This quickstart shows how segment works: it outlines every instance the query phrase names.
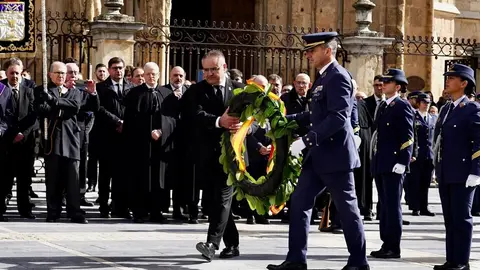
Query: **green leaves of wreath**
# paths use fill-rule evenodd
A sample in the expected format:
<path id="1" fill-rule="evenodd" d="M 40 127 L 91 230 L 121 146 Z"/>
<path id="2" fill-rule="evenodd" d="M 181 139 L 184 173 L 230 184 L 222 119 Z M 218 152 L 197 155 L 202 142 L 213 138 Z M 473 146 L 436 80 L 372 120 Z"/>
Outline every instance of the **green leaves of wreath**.
<path id="1" fill-rule="evenodd" d="M 246 199 L 251 209 L 256 210 L 259 215 L 263 215 L 267 213 L 275 215 L 281 210 L 292 193 L 299 177 L 301 169 L 301 159 L 290 155 L 289 150 L 290 146 L 293 141 L 293 131 L 299 127 L 295 121 L 288 121 L 285 116 L 285 106 L 278 96 L 271 92 L 272 86 L 266 91 L 260 86 L 248 80 L 248 84 L 244 89 L 238 88 L 233 91 L 234 95 L 230 102 L 228 114 L 239 117 L 243 125 L 234 135 L 227 131 L 223 134 L 221 143 L 222 151 L 219 159 L 224 171 L 228 176 L 227 184 L 234 187 L 234 195 L 238 201 Z M 272 148 L 265 174 L 257 179 L 253 178 L 248 172 L 243 158 L 246 154 L 244 140 L 253 121 L 255 121 L 262 127 L 269 123 L 271 128 L 266 134 L 272 141 Z"/>

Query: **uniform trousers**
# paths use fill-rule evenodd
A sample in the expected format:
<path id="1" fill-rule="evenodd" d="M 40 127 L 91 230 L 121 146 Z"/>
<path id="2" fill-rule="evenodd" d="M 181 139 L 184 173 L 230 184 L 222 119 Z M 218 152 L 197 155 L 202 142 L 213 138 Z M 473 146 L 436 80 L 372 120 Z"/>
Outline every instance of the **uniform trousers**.
<path id="1" fill-rule="evenodd" d="M 410 164 L 410 196 L 409 200 L 410 204 L 410 208 L 415 211 L 428 211 L 428 194 L 430 186 L 433 170 L 433 160 L 417 160 Z"/>
<path id="2" fill-rule="evenodd" d="M 446 261 L 453 264 L 461 264 L 465 265 L 469 262 L 473 230 L 473 219 L 471 213 L 473 199 L 476 188 L 472 187 L 465 188 L 465 183 L 446 184 L 441 182 L 441 178 L 438 186 L 441 201 L 445 227 L 446 231 Z"/>
<path id="3" fill-rule="evenodd" d="M 382 249 L 396 253 L 400 253 L 400 244 L 402 232 L 402 210 L 401 206 L 402 186 L 404 178 L 404 174 L 388 173 L 376 175 L 375 179 L 379 197 L 379 203 L 382 205 L 379 207 L 380 227 L 380 237 L 383 242 Z"/>
<path id="4" fill-rule="evenodd" d="M 334 203 L 338 211 L 338 216 L 341 222 L 348 250 L 350 254 L 347 265 L 360 267 L 368 264 L 366 257 L 366 244 L 363 224 L 360 215 L 355 191 L 353 171 L 349 171 L 324 174 L 319 174 L 315 172 L 311 159 L 307 159 L 303 166 L 301 174 L 296 188 L 291 198 L 290 220 L 289 231 L 289 251 L 286 260 L 290 262 L 299 263 L 306 263 L 306 257 L 311 216 L 316 197 L 327 188 L 330 192 Z"/>

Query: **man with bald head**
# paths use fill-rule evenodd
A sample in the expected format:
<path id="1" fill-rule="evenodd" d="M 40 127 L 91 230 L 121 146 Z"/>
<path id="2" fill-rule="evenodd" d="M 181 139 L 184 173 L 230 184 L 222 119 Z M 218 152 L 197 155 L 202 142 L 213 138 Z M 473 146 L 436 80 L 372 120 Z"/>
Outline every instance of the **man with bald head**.
<path id="1" fill-rule="evenodd" d="M 46 92 L 41 86 L 35 89 L 35 106 L 39 115 L 47 120 L 47 128 L 44 132 L 45 146 L 45 165 L 47 204 L 47 222 L 56 222 L 60 217 L 62 210 L 61 202 L 64 189 L 66 191 L 67 207 L 67 214 L 74 223 L 88 223 L 83 214 L 80 208 L 79 172 L 80 150 L 80 141 L 77 116 L 82 105 L 83 95 L 76 87 L 68 88 L 65 86 L 66 82 L 67 68 L 65 64 L 61 62 L 53 62 L 50 68 L 49 76 L 51 81 Z M 90 80 L 87 84 L 85 91 L 91 95 L 96 95 L 95 84 Z M 97 102 L 96 104 L 92 103 L 92 107 L 99 106 L 98 99 L 90 99 Z"/>
<path id="2" fill-rule="evenodd" d="M 189 134 L 185 132 L 185 128 L 182 126 L 182 122 L 177 115 L 177 124 L 175 134 L 175 150 L 174 148 L 176 162 L 173 162 L 175 169 L 175 177 L 172 177 L 174 183 L 167 183 L 168 189 L 165 189 L 165 194 L 163 194 L 162 207 L 168 209 L 170 205 L 170 187 L 172 190 L 173 211 L 172 218 L 179 221 L 187 221 L 188 217 L 183 214 L 182 209 L 185 209 L 188 202 L 184 195 L 183 183 L 193 181 L 191 180 L 193 173 L 193 165 L 185 163 L 187 152 L 185 148 L 186 144 L 184 142 L 188 140 Z M 163 86 L 164 87 L 170 90 L 180 99 L 189 87 L 186 83 L 186 73 L 183 68 L 179 66 L 175 66 L 170 72 L 170 76 L 169 83 Z"/>
<path id="3" fill-rule="evenodd" d="M 160 74 L 158 64 L 151 62 L 145 64 L 144 69 L 145 83 L 130 90 L 124 100 L 125 110 L 123 128 L 125 156 L 125 174 L 128 180 L 131 199 L 130 203 L 135 223 L 143 223 L 149 215 L 151 222 L 160 223 L 166 222 L 166 218 L 162 215 L 161 203 L 165 181 L 167 166 L 173 145 L 170 137 L 175 127 L 175 111 L 171 110 L 179 100 L 170 89 L 157 85 Z"/>

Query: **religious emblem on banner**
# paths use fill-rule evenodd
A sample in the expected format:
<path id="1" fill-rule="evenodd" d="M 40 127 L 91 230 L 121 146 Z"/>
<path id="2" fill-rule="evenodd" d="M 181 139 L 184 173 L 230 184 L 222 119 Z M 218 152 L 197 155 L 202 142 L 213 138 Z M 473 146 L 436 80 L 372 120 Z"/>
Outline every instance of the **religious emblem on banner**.
<path id="1" fill-rule="evenodd" d="M 35 30 L 34 9 L 33 0 L 8 0 L 4 1 L 0 1 L 0 52 L 35 52 Z"/>

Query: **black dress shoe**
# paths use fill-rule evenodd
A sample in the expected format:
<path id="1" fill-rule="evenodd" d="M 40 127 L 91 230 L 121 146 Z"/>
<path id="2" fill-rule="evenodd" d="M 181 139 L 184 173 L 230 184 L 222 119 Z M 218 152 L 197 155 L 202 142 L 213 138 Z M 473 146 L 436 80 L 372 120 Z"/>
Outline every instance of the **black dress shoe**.
<path id="1" fill-rule="evenodd" d="M 448 270 L 468 270 L 470 269 L 468 264 L 465 265 L 461 264 L 454 264 L 456 265 L 451 265 L 447 268 L 445 269 Z"/>
<path id="2" fill-rule="evenodd" d="M 255 221 L 253 217 L 249 217 L 249 219 L 248 217 L 246 223 L 250 225 L 254 225 L 255 223 Z"/>
<path id="3" fill-rule="evenodd" d="M 26 211 L 28 212 L 24 212 L 20 213 L 20 215 L 22 218 L 31 219 L 36 219 L 36 216 L 30 211 Z"/>
<path id="4" fill-rule="evenodd" d="M 93 203 L 89 201 L 88 201 L 86 197 L 82 197 L 80 201 L 80 205 L 83 206 L 91 207 L 94 206 L 94 203 Z"/>
<path id="5" fill-rule="evenodd" d="M 47 217 L 46 220 L 46 222 L 53 223 L 57 222 L 58 218 L 54 217 Z"/>
<path id="6" fill-rule="evenodd" d="M 411 222 L 406 220 L 402 220 L 402 225 L 410 225 L 411 223 Z"/>
<path id="7" fill-rule="evenodd" d="M 190 218 L 188 222 L 190 224 L 199 224 L 199 223 L 198 219 L 192 218 Z"/>
<path id="8" fill-rule="evenodd" d="M 337 232 L 341 230 L 341 227 L 339 225 L 333 224 L 331 226 L 322 228 L 319 230 L 322 232 L 327 232 L 332 233 Z"/>
<path id="9" fill-rule="evenodd" d="M 344 270 L 370 270 L 370 269 L 369 265 L 361 266 L 347 266 L 349 265 L 345 266 L 345 267 L 341 269 Z"/>
<path id="10" fill-rule="evenodd" d="M 271 264 L 267 266 L 267 269 L 272 270 L 307 270 L 307 264 L 303 263 L 294 263 L 286 261 L 279 265 L 275 265 Z"/>
<path id="11" fill-rule="evenodd" d="M 29 193 L 30 197 L 31 198 L 39 198 L 39 196 L 32 190 L 31 189 Z"/>
<path id="12" fill-rule="evenodd" d="M 175 220 L 185 222 L 189 220 L 188 216 L 184 215 L 180 213 L 173 213 L 172 218 Z"/>
<path id="13" fill-rule="evenodd" d="M 420 215 L 423 216 L 427 216 L 434 217 L 435 215 L 435 213 L 431 212 L 428 210 L 422 210 L 424 211 L 420 211 Z"/>
<path id="14" fill-rule="evenodd" d="M 471 213 L 473 217 L 474 216 L 480 217 L 480 212 L 475 212 L 475 211 Z"/>
<path id="15" fill-rule="evenodd" d="M 373 215 L 372 214 L 368 214 L 364 216 L 364 221 L 373 221 Z"/>
<path id="16" fill-rule="evenodd" d="M 261 224 L 266 225 L 270 224 L 270 222 L 266 217 L 262 216 L 259 216 L 255 218 L 256 225 L 257 224 Z"/>
<path id="17" fill-rule="evenodd" d="M 223 249 L 219 256 L 219 258 L 226 259 L 236 257 L 240 255 L 239 248 L 237 247 L 225 247 L 227 248 Z"/>
<path id="18" fill-rule="evenodd" d="M 216 249 L 214 244 L 206 242 L 200 242 L 196 244 L 196 248 L 201 254 L 203 258 L 210 262 L 213 258 L 215 254 L 215 251 Z"/>
<path id="19" fill-rule="evenodd" d="M 164 217 L 162 213 L 158 214 L 152 215 L 150 217 L 150 222 L 164 224 L 168 222 L 167 218 Z"/>
<path id="20" fill-rule="evenodd" d="M 143 218 L 138 217 L 134 217 L 133 220 L 134 223 L 139 223 L 140 224 L 145 222 Z"/>
<path id="21" fill-rule="evenodd" d="M 442 265 L 434 265 L 433 269 L 436 270 L 445 270 L 449 268 L 452 264 L 448 262 L 447 262 Z"/>
<path id="22" fill-rule="evenodd" d="M 372 251 L 370 255 L 373 257 L 383 259 L 397 259 L 401 257 L 400 254 L 401 253 L 396 253 L 392 251 L 388 250 L 381 249 L 377 251 Z"/>
<path id="23" fill-rule="evenodd" d="M 69 220 L 73 223 L 84 224 L 88 224 L 88 222 L 84 216 L 75 216 L 77 217 L 73 217 Z"/>
<path id="24" fill-rule="evenodd" d="M 420 216 L 420 212 L 418 210 L 414 210 L 413 212 L 412 210 L 412 216 Z"/>
<path id="25" fill-rule="evenodd" d="M 241 219 L 241 216 L 234 214 L 232 214 L 232 216 L 234 220 L 238 220 Z"/>

